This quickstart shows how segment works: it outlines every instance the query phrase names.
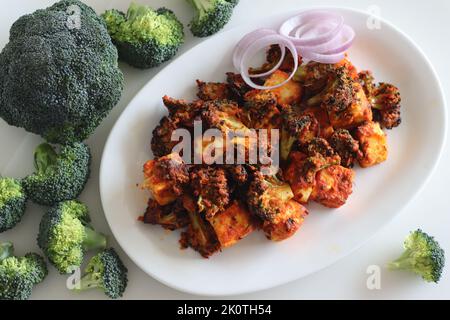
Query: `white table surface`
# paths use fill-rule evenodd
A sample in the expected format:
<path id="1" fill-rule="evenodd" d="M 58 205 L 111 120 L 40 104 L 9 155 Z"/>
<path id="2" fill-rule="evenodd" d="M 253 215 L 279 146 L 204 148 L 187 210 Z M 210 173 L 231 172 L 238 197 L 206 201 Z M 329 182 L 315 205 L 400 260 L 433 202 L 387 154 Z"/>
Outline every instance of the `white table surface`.
<path id="1" fill-rule="evenodd" d="M 282 286 L 259 292 L 226 298 L 244 299 L 450 299 L 450 274 L 445 271 L 439 284 L 428 284 L 408 273 L 394 273 L 386 271 L 382 266 L 401 252 L 402 241 L 409 231 L 420 227 L 437 238 L 445 250 L 450 254 L 450 210 L 448 182 L 450 177 L 450 164 L 449 140 L 437 170 L 425 188 L 397 218 L 362 247 L 332 266 L 307 277 Z M 445 0 L 416 1 L 358 0 L 325 1 L 299 0 L 242 0 L 225 29 L 231 28 L 247 21 L 280 12 L 316 5 L 335 5 L 367 10 L 372 6 L 377 6 L 381 11 L 381 16 L 394 24 L 414 39 L 432 61 L 439 75 L 448 99 L 450 83 L 450 2 Z M 88 141 L 93 151 L 92 176 L 81 198 L 91 209 L 94 226 L 100 231 L 111 234 L 100 204 L 98 186 L 98 171 L 103 147 L 109 132 L 118 116 L 141 87 L 162 68 L 145 71 L 136 70 L 122 65 L 125 75 L 125 91 L 119 104 Z M 41 139 L 32 135 L 26 135 L 22 129 L 8 127 L 0 118 L 0 172 L 6 176 L 22 176 L 31 170 L 32 149 Z M 111 236 L 111 244 L 117 248 L 129 270 L 129 283 L 124 299 L 203 299 L 207 298 L 178 292 L 161 284 L 148 276 L 132 263 Z M 21 224 L 13 230 L 0 234 L 0 241 L 12 240 L 19 255 L 31 250 L 39 251 L 35 239 L 43 208 L 31 205 Z M 66 277 L 59 275 L 51 266 L 49 276 L 33 293 L 32 299 L 104 299 L 102 292 L 93 291 L 79 295 L 66 290 Z M 16 0 L 0 11 L 0 48 L 6 44 L 10 25 L 20 16 L 51 4 L 52 0 Z M 137 0 L 155 7 L 165 6 L 173 10 L 185 24 L 189 22 L 192 12 L 184 0 Z M 381 289 L 369 290 L 366 284 L 368 275 L 366 271 L 369 265 L 381 265 Z M 85 0 L 100 13 L 107 8 L 118 8 L 125 9 L 130 1 L 118 0 Z M 188 30 L 185 44 L 179 53 L 184 52 L 203 40 L 191 37 Z M 21 154 L 28 153 L 28 157 L 17 156 L 17 149 Z"/>

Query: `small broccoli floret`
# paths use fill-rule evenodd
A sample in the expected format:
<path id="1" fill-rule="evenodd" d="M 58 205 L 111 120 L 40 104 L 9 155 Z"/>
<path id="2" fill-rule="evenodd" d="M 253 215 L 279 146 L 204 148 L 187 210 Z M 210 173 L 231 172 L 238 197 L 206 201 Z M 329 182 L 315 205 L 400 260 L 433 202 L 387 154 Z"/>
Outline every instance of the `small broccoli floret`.
<path id="1" fill-rule="evenodd" d="M 9 242 L 4 243 L 0 243 L 0 300 L 25 300 L 29 298 L 35 285 L 36 285 L 44 280 L 48 273 L 46 263 L 42 257 L 34 253 L 29 253 L 22 257 L 17 257 L 13 256 L 13 245 Z"/>
<path id="2" fill-rule="evenodd" d="M 119 52 L 119 58 L 131 65 L 138 68 L 149 68 L 157 66 L 173 57 L 184 42 L 184 33 L 182 24 L 171 10 L 164 8 L 156 10 L 144 5 L 139 5 L 132 2 L 126 14 L 116 10 L 108 10 L 102 16 L 106 23 L 109 33 Z"/>
<path id="3" fill-rule="evenodd" d="M 281 159 L 285 161 L 288 159 L 290 153 L 294 148 L 302 145 L 306 145 L 315 137 L 319 135 L 319 125 L 317 120 L 311 115 L 301 115 L 297 113 L 289 107 L 284 107 L 282 111 L 282 127 L 280 145 L 280 151 Z"/>
<path id="4" fill-rule="evenodd" d="M 127 276 L 128 271 L 113 248 L 109 248 L 104 250 L 93 257 L 90 261 L 85 271 L 86 273 L 79 282 L 75 284 L 75 291 L 82 291 L 94 288 L 101 289 L 109 298 L 116 299 L 122 296 L 127 286 L 128 281 Z"/>
<path id="5" fill-rule="evenodd" d="M 0 233 L 12 228 L 16 226 L 20 222 L 25 211 L 26 203 L 27 198 L 23 187 L 21 181 L 11 178 L 4 178 L 0 177 Z"/>
<path id="6" fill-rule="evenodd" d="M 35 164 L 36 172 L 24 179 L 23 183 L 28 196 L 34 202 L 43 205 L 52 206 L 61 201 L 75 199 L 80 195 L 90 175 L 90 165 L 91 157 L 89 148 L 86 144 L 80 143 L 76 143 L 72 145 L 63 146 L 58 155 L 50 144 L 45 143 L 38 146 L 35 152 Z"/>
<path id="7" fill-rule="evenodd" d="M 406 239 L 404 243 L 405 251 L 398 259 L 388 264 L 388 267 L 392 270 L 408 270 L 414 272 L 422 277 L 425 281 L 437 283 L 440 279 L 445 263 L 445 255 L 443 250 L 435 239 L 419 229 L 410 234 Z"/>
<path id="8" fill-rule="evenodd" d="M 83 141 L 89 136 L 119 101 L 123 87 L 123 75 L 118 66 L 118 55 L 103 21 L 92 8 L 77 0 L 62 0 L 49 7 L 21 17 L 14 23 L 10 30 L 9 42 L 0 54 L 0 115 L 7 123 L 40 135 L 50 142 L 64 144 Z"/>
<path id="9" fill-rule="evenodd" d="M 191 186 L 193 190 L 193 194 L 197 197 L 197 204 L 199 212 L 204 212 L 207 219 L 211 218 L 216 214 L 225 210 L 230 201 L 230 190 L 225 168 L 208 166 L 204 167 L 200 166 L 192 170 L 190 174 Z"/>
<path id="10" fill-rule="evenodd" d="M 374 90 L 371 98 L 371 102 L 374 114 L 375 121 L 378 121 L 382 127 L 382 128 L 391 129 L 400 125 L 401 123 L 401 105 L 400 107 L 401 99 L 399 89 L 393 85 L 386 83 L 380 83 Z"/>
<path id="11" fill-rule="evenodd" d="M 88 226 L 90 219 L 87 206 L 75 200 L 70 201 L 62 202 L 52 208 L 44 214 L 39 227 L 38 244 L 53 265 L 59 270 L 61 274 L 71 272 L 73 268 L 81 265 L 85 251 L 106 247 L 106 237 L 102 234 L 98 233 Z"/>
<path id="12" fill-rule="evenodd" d="M 190 24 L 190 29 L 193 35 L 199 37 L 206 37 L 215 34 L 225 26 L 231 18 L 236 1 L 218 0 L 186 0 L 196 9 L 196 14 Z"/>

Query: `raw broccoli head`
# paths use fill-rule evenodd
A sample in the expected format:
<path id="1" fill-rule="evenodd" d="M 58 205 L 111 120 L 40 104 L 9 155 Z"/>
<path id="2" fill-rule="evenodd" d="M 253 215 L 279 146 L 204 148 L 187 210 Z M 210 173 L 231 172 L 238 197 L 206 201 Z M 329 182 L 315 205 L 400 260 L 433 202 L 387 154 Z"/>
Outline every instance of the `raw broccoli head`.
<path id="1" fill-rule="evenodd" d="M 199 37 L 206 37 L 215 34 L 227 24 L 232 15 L 234 7 L 237 3 L 237 1 L 216 0 L 186 0 L 196 9 L 196 14 L 190 23 L 190 29 L 193 35 Z"/>
<path id="2" fill-rule="evenodd" d="M 34 253 L 29 253 L 22 257 L 17 257 L 13 256 L 13 247 L 11 243 L 0 243 L 0 300 L 25 300 L 30 297 L 34 286 L 44 280 L 48 273 L 46 263 L 42 257 Z"/>
<path id="3" fill-rule="evenodd" d="M 25 211 L 26 203 L 27 198 L 23 187 L 21 181 L 11 178 L 4 178 L 0 177 L 0 232 L 3 232 L 14 227 L 20 222 Z"/>
<path id="4" fill-rule="evenodd" d="M 393 270 L 408 270 L 416 273 L 421 276 L 425 281 L 437 283 L 440 279 L 445 263 L 445 254 L 443 250 L 435 239 L 419 229 L 410 234 L 406 239 L 404 243 L 405 251 L 398 259 L 390 263 L 388 267 Z"/>
<path id="5" fill-rule="evenodd" d="M 164 8 L 154 10 L 147 6 L 132 3 L 129 8 L 126 14 L 114 9 L 106 11 L 102 16 L 106 23 L 110 35 L 118 49 L 120 59 L 137 68 L 149 68 L 157 66 L 173 57 L 184 42 L 184 33 L 182 24 L 171 10 Z"/>
<path id="6" fill-rule="evenodd" d="M 96 232 L 88 226 L 90 219 L 87 206 L 75 200 L 70 201 L 62 202 L 52 208 L 44 214 L 39 227 L 38 244 L 52 264 L 59 270 L 61 274 L 73 271 L 73 268 L 81 265 L 85 251 L 106 247 L 106 237 L 102 234 Z"/>
<path id="7" fill-rule="evenodd" d="M 78 197 L 84 188 L 90 174 L 90 165 L 91 157 L 89 147 L 82 143 L 75 143 L 71 145 L 63 146 L 58 155 L 50 144 L 45 143 L 38 146 L 35 152 L 35 162 L 36 172 L 24 179 L 23 183 L 29 197 L 34 202 L 43 205 L 51 206 L 61 201 L 74 199 Z"/>
<path id="8" fill-rule="evenodd" d="M 106 295 L 112 299 L 116 299 L 122 296 L 126 288 L 128 280 L 127 275 L 128 271 L 113 248 L 106 249 L 94 256 L 90 261 L 85 271 L 86 273 L 75 286 L 75 290 L 82 291 L 89 289 L 96 288 L 103 290 Z"/>
<path id="9" fill-rule="evenodd" d="M 84 140 L 90 135 L 120 99 L 123 86 L 123 75 L 118 67 L 117 58 L 117 50 L 112 43 L 102 19 L 96 15 L 93 9 L 78 0 L 63 0 L 50 7 L 19 18 L 11 28 L 9 42 L 0 54 L 0 115 L 7 123 L 40 135 L 50 142 L 65 144 Z"/>

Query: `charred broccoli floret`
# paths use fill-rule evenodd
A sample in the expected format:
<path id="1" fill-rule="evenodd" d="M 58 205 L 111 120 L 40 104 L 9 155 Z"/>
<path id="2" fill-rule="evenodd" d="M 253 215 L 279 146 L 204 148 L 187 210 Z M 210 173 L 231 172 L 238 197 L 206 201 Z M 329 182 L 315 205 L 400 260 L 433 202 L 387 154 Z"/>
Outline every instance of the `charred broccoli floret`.
<path id="1" fill-rule="evenodd" d="M 348 130 L 343 129 L 339 129 L 333 133 L 329 140 L 331 146 L 341 158 L 341 165 L 347 168 L 352 168 L 357 160 L 363 156 L 360 150 L 358 141 L 354 139 Z"/>
<path id="2" fill-rule="evenodd" d="M 304 218 L 307 214 L 307 210 L 297 202 L 293 200 L 294 195 L 290 186 L 275 176 L 266 176 L 259 172 L 255 172 L 253 180 L 250 184 L 247 196 L 247 203 L 250 211 L 263 221 L 262 227 L 266 235 L 270 240 L 277 241 L 284 240 L 293 235 L 300 227 L 303 222 Z"/>
<path id="3" fill-rule="evenodd" d="M 418 229 L 418 230 L 411 232 L 404 242 L 405 251 L 398 259 L 388 264 L 388 267 L 392 270 L 409 270 L 421 276 L 425 281 L 437 283 L 440 279 L 445 263 L 445 255 L 444 251 L 433 237 Z"/>
<path id="4" fill-rule="evenodd" d="M 191 186 L 193 189 L 194 196 L 197 197 L 197 204 L 199 212 L 204 212 L 207 218 L 211 218 L 216 214 L 225 210 L 230 201 L 230 191 L 226 171 L 220 167 L 215 167 L 208 166 L 204 167 L 198 167 L 193 169 L 190 174 Z"/>
<path id="5" fill-rule="evenodd" d="M 196 11 L 196 14 L 190 23 L 190 29 L 193 35 L 197 37 L 206 37 L 215 34 L 225 26 L 231 18 L 234 7 L 238 1 L 232 0 L 229 1 L 225 0 L 187 0 L 187 2 L 191 4 Z"/>
<path id="6" fill-rule="evenodd" d="M 190 221 L 189 225 L 186 231 L 182 233 L 180 241 L 181 247 L 184 248 L 190 247 L 200 253 L 203 257 L 207 258 L 217 251 L 221 249 L 221 245 L 211 224 L 205 217 L 198 212 L 195 200 L 189 196 L 183 196 L 183 205 L 186 209 L 188 213 Z"/>
<path id="7" fill-rule="evenodd" d="M 138 68 L 149 68 L 157 66 L 173 57 L 184 42 L 184 33 L 182 24 L 171 10 L 164 8 L 154 10 L 148 6 L 132 3 L 125 14 L 115 9 L 106 11 L 102 16 L 106 23 L 110 35 L 119 52 L 119 58 L 131 65 Z"/>
<path id="8" fill-rule="evenodd" d="M 393 85 L 386 83 L 380 83 L 375 89 L 371 98 L 371 102 L 374 114 L 374 120 L 380 122 L 381 126 L 387 129 L 391 129 L 400 125 L 401 123 L 401 114 L 400 109 L 401 97 L 398 88 Z"/>
<path id="9" fill-rule="evenodd" d="M 83 141 L 89 136 L 119 101 L 123 87 L 123 75 L 118 66 L 117 59 L 117 50 L 112 43 L 102 19 L 96 15 L 95 11 L 81 1 L 73 0 L 62 0 L 49 7 L 21 17 L 11 26 L 9 42 L 0 54 L 0 115 L 7 123 L 40 135 L 50 142 L 65 144 Z M 79 19 L 74 19 L 74 9 L 79 13 Z"/>
<path id="10" fill-rule="evenodd" d="M 311 115 L 301 115 L 297 113 L 289 107 L 285 107 L 282 111 L 282 126 L 280 146 L 280 155 L 282 160 L 286 161 L 288 158 L 291 151 L 296 147 L 303 145 L 307 145 L 312 139 L 318 135 L 319 131 L 319 125 L 316 119 Z"/>
<path id="11" fill-rule="evenodd" d="M 358 79 L 362 86 L 371 104 L 374 120 L 375 121 L 379 122 L 382 128 L 391 129 L 400 125 L 401 123 L 401 98 L 399 90 L 396 86 L 386 83 L 380 83 L 376 86 L 373 74 L 369 71 L 363 71 L 358 74 Z"/>
<path id="12" fill-rule="evenodd" d="M 85 251 L 97 249 L 106 247 L 106 236 L 95 231 L 89 226 L 90 219 L 87 206 L 75 200 L 62 202 L 51 208 L 45 213 L 39 225 L 38 244 L 51 263 L 58 269 L 61 274 L 73 272 L 72 268 L 80 266 L 82 262 Z"/>
<path id="13" fill-rule="evenodd" d="M 23 180 L 23 184 L 29 198 L 34 202 L 43 205 L 51 206 L 61 201 L 75 199 L 81 194 L 89 178 L 91 157 L 89 148 L 86 144 L 78 143 L 61 147 L 59 155 L 51 145 L 45 143 L 38 146 L 35 152 L 35 164 L 36 172 Z"/>
<path id="14" fill-rule="evenodd" d="M 33 253 L 29 253 L 22 257 L 17 257 L 13 256 L 13 245 L 9 242 L 4 243 L 0 243 L 0 300 L 26 300 L 31 296 L 34 286 L 42 282 L 48 273 L 46 264 L 43 258 L 37 254 Z"/>
<path id="15" fill-rule="evenodd" d="M 25 211 L 27 197 L 21 181 L 11 178 L 4 178 L 0 177 L 0 233 L 12 228 L 16 226 L 21 220 Z"/>
<path id="16" fill-rule="evenodd" d="M 113 248 L 109 248 L 102 251 L 94 256 L 89 262 L 85 270 L 86 273 L 74 287 L 74 291 L 82 291 L 95 288 L 102 290 L 106 295 L 112 299 L 121 298 L 127 286 L 128 281 L 127 274 L 128 271 L 118 255 Z"/>
<path id="17" fill-rule="evenodd" d="M 159 205 L 155 200 L 149 199 L 147 208 L 142 220 L 145 224 L 159 225 L 166 229 L 170 230 L 174 230 L 186 227 L 189 223 L 189 218 L 187 212 L 183 206 L 181 199 L 177 199 L 176 201 L 164 206 Z"/>

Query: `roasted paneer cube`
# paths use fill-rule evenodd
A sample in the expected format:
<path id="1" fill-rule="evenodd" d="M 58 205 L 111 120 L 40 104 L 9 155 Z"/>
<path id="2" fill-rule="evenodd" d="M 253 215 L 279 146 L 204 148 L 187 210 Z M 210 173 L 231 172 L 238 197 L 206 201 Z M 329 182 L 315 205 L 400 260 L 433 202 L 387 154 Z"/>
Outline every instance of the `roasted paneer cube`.
<path id="1" fill-rule="evenodd" d="M 290 200 L 282 204 L 280 208 L 280 214 L 278 214 L 274 220 L 270 221 L 264 221 L 262 229 L 265 233 L 267 238 L 273 241 L 281 241 L 286 239 L 294 235 L 299 229 L 303 223 L 305 217 L 308 213 L 305 207 L 293 200 Z"/>
<path id="2" fill-rule="evenodd" d="M 186 227 L 189 223 L 189 219 L 187 211 L 183 206 L 182 201 L 179 199 L 176 201 L 164 206 L 159 205 L 154 199 L 149 199 L 148 206 L 144 215 L 142 221 L 147 224 L 159 225 L 166 229 L 170 230 L 174 230 Z"/>
<path id="3" fill-rule="evenodd" d="M 313 190 L 311 194 L 311 199 L 329 208 L 338 208 L 345 204 L 348 198 L 352 192 L 352 188 L 354 176 L 354 172 L 350 169 L 337 165 L 332 165 L 317 172 L 315 178 L 315 182 Z"/>
<path id="4" fill-rule="evenodd" d="M 297 104 L 300 102 L 302 95 L 302 88 L 300 84 L 292 80 L 277 88 L 269 90 L 276 95 L 278 104 L 282 105 L 286 104 L 288 105 Z M 283 71 L 277 70 L 269 76 L 269 78 L 265 81 L 264 86 L 274 86 L 279 84 L 289 78 L 289 74 Z"/>
<path id="5" fill-rule="evenodd" d="M 189 181 L 189 175 L 185 164 L 180 156 L 176 152 L 168 155 L 149 161 L 144 164 L 144 179 L 143 188 L 149 190 L 152 196 L 158 203 L 160 205 L 164 206 L 176 200 L 183 192 L 184 187 Z"/>
<path id="6" fill-rule="evenodd" d="M 182 233 L 180 241 L 181 247 L 184 248 L 190 247 L 200 253 L 203 257 L 207 258 L 221 249 L 220 243 L 212 226 L 196 209 L 195 200 L 186 195 L 182 197 L 183 207 L 187 210 L 190 222 L 186 231 Z"/>
<path id="7" fill-rule="evenodd" d="M 334 133 L 334 129 L 329 119 L 327 111 L 322 108 L 316 107 L 312 107 L 306 109 L 302 111 L 302 114 L 306 115 L 310 115 L 314 117 L 317 121 L 319 126 L 319 131 L 318 136 L 321 138 L 327 139 Z"/>
<path id="8" fill-rule="evenodd" d="M 230 247 L 240 240 L 242 239 L 255 230 L 256 224 L 254 219 L 250 214 L 246 207 L 241 203 L 235 200 L 226 210 L 216 214 L 211 218 L 209 220 L 214 230 L 222 248 Z"/>
<path id="9" fill-rule="evenodd" d="M 324 98 L 324 102 L 323 104 L 328 112 L 330 122 L 334 129 L 350 129 L 358 126 L 367 121 L 372 121 L 372 113 L 371 106 L 360 83 L 356 81 L 349 81 L 352 83 L 344 85 L 352 88 L 341 88 L 334 90 Z"/>
<path id="10" fill-rule="evenodd" d="M 205 101 L 214 100 L 224 100 L 229 99 L 230 95 L 228 84 L 224 83 L 208 82 L 204 82 L 200 80 L 197 80 L 198 91 L 197 95 L 200 99 Z"/>
<path id="11" fill-rule="evenodd" d="M 293 152 L 290 157 L 289 165 L 283 172 L 284 176 L 284 180 L 288 182 L 291 187 L 296 201 L 302 204 L 307 204 L 309 201 L 316 185 L 316 175 L 322 169 L 332 165 L 339 165 L 340 161 L 340 157 L 336 155 L 323 155 L 319 153 L 314 153 L 310 151 L 316 152 L 315 148 L 307 148 L 312 150 L 306 150 L 312 154 L 306 154 L 299 152 Z"/>
<path id="12" fill-rule="evenodd" d="M 368 122 L 363 125 L 357 128 L 355 136 L 359 143 L 362 154 L 358 160 L 361 167 L 365 168 L 373 166 L 381 163 L 387 160 L 388 153 L 387 140 L 387 136 L 381 128 L 379 123 L 375 122 Z"/>

